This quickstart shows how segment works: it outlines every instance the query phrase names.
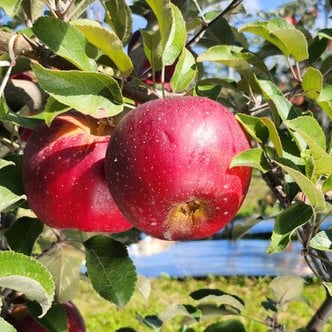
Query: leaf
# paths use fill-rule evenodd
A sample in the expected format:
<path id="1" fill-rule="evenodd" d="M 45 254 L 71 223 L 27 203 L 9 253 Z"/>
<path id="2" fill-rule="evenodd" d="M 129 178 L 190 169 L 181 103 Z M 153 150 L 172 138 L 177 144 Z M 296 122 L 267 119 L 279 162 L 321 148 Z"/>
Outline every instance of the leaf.
<path id="1" fill-rule="evenodd" d="M 332 190 L 332 174 L 330 174 L 323 184 L 322 188 L 323 192 L 327 192 Z"/>
<path id="2" fill-rule="evenodd" d="M 9 288 L 25 294 L 30 301 L 36 300 L 40 305 L 42 309 L 42 315 L 44 315 L 48 310 L 51 307 L 54 295 L 54 283 L 51 275 L 45 267 L 34 258 L 10 251 L 0 251 L 0 287 Z"/>
<path id="3" fill-rule="evenodd" d="M 309 243 L 310 247 L 311 247 L 318 250 L 327 251 L 332 251 L 332 230 L 327 230 L 325 231 L 321 231 L 316 234 L 310 241 Z"/>
<path id="4" fill-rule="evenodd" d="M 250 32 L 257 35 L 262 37 L 280 49 L 283 54 L 287 56 L 291 56 L 297 61 L 301 61 L 306 60 L 309 56 L 308 51 L 308 47 L 306 39 L 304 34 L 300 31 L 295 28 L 292 24 L 288 23 L 285 19 L 279 18 L 274 18 L 266 22 L 253 22 L 246 25 L 239 29 L 240 32 Z"/>
<path id="5" fill-rule="evenodd" d="M 244 151 L 235 156 L 231 162 L 229 166 L 231 168 L 241 166 L 246 166 L 255 168 L 259 170 L 263 173 L 265 173 L 270 170 L 269 169 L 269 165 L 265 157 L 262 149 L 260 148 L 253 148 Z"/>
<path id="6" fill-rule="evenodd" d="M 319 96 L 316 100 L 320 107 L 324 110 L 331 120 L 332 120 L 332 85 L 326 84 L 324 84 L 321 92 Z"/>
<path id="7" fill-rule="evenodd" d="M 319 36 L 321 38 L 325 38 L 331 40 L 332 40 L 332 29 L 326 28 L 324 29 L 322 29 L 318 31 L 317 36 Z"/>
<path id="8" fill-rule="evenodd" d="M 304 279 L 300 277 L 296 276 L 283 276 L 274 278 L 270 284 L 270 288 L 274 297 L 281 307 L 291 302 L 299 301 L 303 301 L 304 299 L 302 295 L 304 284 Z"/>
<path id="9" fill-rule="evenodd" d="M 245 219 L 244 222 L 238 222 L 234 223 L 232 231 L 232 240 L 234 241 L 238 240 L 244 236 L 249 230 L 261 221 L 262 221 L 262 218 L 259 216 L 255 215 Z"/>
<path id="10" fill-rule="evenodd" d="M 228 320 L 226 320 L 219 322 L 214 323 L 206 327 L 207 328 L 203 331 L 206 332 L 245 332 L 246 330 L 244 326 L 240 320 L 230 319 Z"/>
<path id="11" fill-rule="evenodd" d="M 4 167 L 11 165 L 15 165 L 16 164 L 12 161 L 7 160 L 0 158 L 0 170 Z"/>
<path id="12" fill-rule="evenodd" d="M 201 299 L 200 302 L 214 302 L 219 306 L 222 304 L 231 306 L 232 307 L 238 311 L 239 313 L 243 311 L 245 308 L 243 303 L 236 298 L 236 297 L 229 294 L 224 294 L 222 295 L 209 295 Z"/>
<path id="13" fill-rule="evenodd" d="M 132 13 L 130 7 L 127 5 L 125 0 L 109 0 L 104 2 L 104 6 L 106 10 L 106 22 L 110 25 L 124 45 L 127 44 L 131 36 L 132 26 Z"/>
<path id="14" fill-rule="evenodd" d="M 115 115 L 122 111 L 123 107 L 123 102 L 121 92 L 117 81 L 111 77 L 101 73 L 95 73 L 76 71 L 57 71 L 47 69 L 37 64 L 32 65 L 41 87 L 59 102 L 69 106 L 85 114 L 91 115 L 96 118 L 102 118 Z"/>
<path id="15" fill-rule="evenodd" d="M 278 159 L 274 161 L 285 171 L 289 174 L 301 189 L 308 198 L 313 209 L 318 213 L 323 212 L 325 208 L 325 201 L 323 193 L 304 175 L 299 171 L 292 166 L 285 160 Z"/>
<path id="16" fill-rule="evenodd" d="M 172 304 L 164 310 L 159 313 L 158 316 L 159 319 L 164 322 L 168 321 L 176 317 L 182 316 L 180 317 L 185 317 L 191 321 L 195 321 L 195 320 L 191 314 L 190 314 L 185 306 L 181 304 Z"/>
<path id="17" fill-rule="evenodd" d="M 49 251 L 40 258 L 40 262 L 49 270 L 53 277 L 55 285 L 55 295 L 58 303 L 65 303 L 73 299 L 77 292 L 79 287 L 80 277 L 80 271 L 82 264 L 83 258 L 83 254 L 77 250 L 74 250 L 71 246 L 63 244 L 63 245 L 55 247 L 54 250 Z"/>
<path id="18" fill-rule="evenodd" d="M 35 242 L 43 230 L 43 224 L 36 218 L 24 217 L 17 219 L 5 233 L 6 238 L 10 248 L 15 251 L 29 256 L 32 252 Z"/>
<path id="19" fill-rule="evenodd" d="M 152 31 L 140 30 L 141 33 L 143 41 L 144 52 L 148 60 L 152 67 L 153 71 L 161 70 L 162 66 L 162 52 L 163 52 L 161 43 L 160 39 L 160 35 L 158 31 Z"/>
<path id="20" fill-rule="evenodd" d="M 194 79 L 196 75 L 197 71 L 196 66 L 195 59 L 191 52 L 185 48 L 184 48 L 177 62 L 174 73 L 170 81 L 173 92 L 177 92 L 185 90 L 191 83 Z"/>
<path id="21" fill-rule="evenodd" d="M 278 126 L 278 122 L 277 116 L 279 115 L 282 121 L 285 121 L 297 117 L 298 115 L 290 102 L 286 99 L 281 91 L 272 81 L 266 80 L 256 79 L 257 82 L 262 92 L 264 97 L 267 101 L 271 109 L 274 123 Z M 291 133 L 300 151 L 304 151 L 306 147 L 306 144 L 299 134 L 291 132 Z"/>
<path id="22" fill-rule="evenodd" d="M 125 52 L 123 48 L 123 44 L 119 38 L 114 32 L 107 29 L 99 25 L 82 24 L 82 20 L 75 24 L 75 25 L 79 30 L 83 32 L 88 41 L 95 46 L 103 51 L 113 62 L 120 71 L 127 77 L 133 70 L 133 65 L 129 56 Z"/>
<path id="23" fill-rule="evenodd" d="M 83 33 L 75 27 L 59 19 L 49 16 L 45 16 L 40 18 L 33 24 L 33 30 L 34 34 L 54 52 L 69 61 L 81 70 L 94 71 L 97 69 L 95 61 L 89 57 L 86 53 L 88 42 Z"/>
<path id="24" fill-rule="evenodd" d="M 286 209 L 278 215 L 275 222 L 274 229 L 272 235 L 270 244 L 267 251 L 270 254 L 279 253 L 286 249 L 291 240 L 291 236 L 295 230 L 304 224 L 307 223 L 313 214 L 311 207 L 301 202 L 297 202 Z"/>
<path id="25" fill-rule="evenodd" d="M 321 127 L 318 122 L 314 117 L 310 116 L 302 116 L 285 122 L 286 126 L 290 128 L 300 134 L 307 143 L 310 148 L 310 151 L 313 158 L 315 166 L 314 171 L 314 175 L 318 177 L 324 174 L 328 175 L 332 173 L 332 157 L 326 153 L 326 142 L 325 135 Z"/>
<path id="26" fill-rule="evenodd" d="M 141 295 L 142 295 L 145 300 L 148 300 L 149 297 L 151 292 L 151 283 L 149 279 L 141 275 L 138 275 L 137 277 L 136 288 Z"/>
<path id="27" fill-rule="evenodd" d="M 160 331 L 161 326 L 162 328 L 163 322 L 155 315 L 149 315 L 144 317 L 139 314 L 136 314 L 136 318 L 139 322 L 144 324 L 148 327 L 154 331 Z"/>
<path id="28" fill-rule="evenodd" d="M 1 3 L 1 7 L 5 12 L 8 16 L 13 18 L 17 13 L 20 8 L 22 1 L 23 0 L 2 0 Z"/>
<path id="29" fill-rule="evenodd" d="M 244 114 L 238 113 L 235 117 L 241 124 L 249 135 L 253 138 L 259 143 L 261 144 L 265 144 L 267 142 L 269 135 L 268 129 L 267 128 L 260 118 L 257 117 Z"/>
<path id="30" fill-rule="evenodd" d="M 49 96 L 46 103 L 44 107 L 44 111 L 43 113 L 45 122 L 47 126 L 50 126 L 53 120 L 59 115 L 70 110 L 72 108 L 71 107 L 61 103 L 51 96 Z"/>
<path id="31" fill-rule="evenodd" d="M 303 89 L 305 93 L 308 97 L 313 99 L 317 99 L 321 92 L 323 85 L 323 76 L 321 72 L 319 70 L 312 67 L 308 67 L 303 76 L 302 85 Z"/>
<path id="32" fill-rule="evenodd" d="M 0 212 L 4 212 L 13 209 L 22 204 L 25 199 L 26 201 L 26 196 L 24 195 L 17 195 L 11 191 L 7 188 L 2 186 L 0 186 Z"/>
<path id="33" fill-rule="evenodd" d="M 97 235 L 84 242 L 84 245 L 86 249 L 86 261 L 88 274 L 94 289 L 96 290 L 99 295 L 120 307 L 123 307 L 130 299 L 133 294 L 137 277 L 136 275 L 135 268 L 131 260 L 128 256 L 127 250 L 123 244 L 105 236 Z"/>
<path id="34" fill-rule="evenodd" d="M 270 139 L 273 144 L 278 156 L 281 157 L 283 156 L 283 149 L 281 139 L 279 135 L 278 131 L 274 123 L 270 118 L 266 117 L 262 117 L 261 120 L 264 123 L 268 130 Z"/>
<path id="35" fill-rule="evenodd" d="M 10 324 L 6 321 L 5 322 L 4 318 L 0 317 L 0 331 L 5 332 L 16 332 L 16 329 Z"/>
<path id="36" fill-rule="evenodd" d="M 29 19 L 31 19 L 32 22 L 36 21 L 43 13 L 45 9 L 45 5 L 47 0 L 23 0 L 22 6 L 24 9 L 25 13 Z"/>

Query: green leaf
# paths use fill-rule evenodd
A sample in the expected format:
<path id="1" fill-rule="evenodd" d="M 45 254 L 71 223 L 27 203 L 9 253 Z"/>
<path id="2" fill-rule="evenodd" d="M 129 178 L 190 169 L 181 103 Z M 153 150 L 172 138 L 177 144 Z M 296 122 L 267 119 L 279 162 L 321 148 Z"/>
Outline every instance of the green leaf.
<path id="1" fill-rule="evenodd" d="M 71 107 L 61 103 L 51 96 L 49 96 L 45 105 L 43 115 L 44 115 L 44 119 L 47 126 L 50 126 L 53 120 L 59 115 L 70 110 L 72 108 Z"/>
<path id="2" fill-rule="evenodd" d="M 331 40 L 332 40 L 332 29 L 326 28 L 324 29 L 322 29 L 318 31 L 317 36 L 319 36 L 321 38 L 325 38 Z"/>
<path id="3" fill-rule="evenodd" d="M 119 242 L 105 236 L 97 235 L 84 242 L 84 245 L 86 249 L 86 259 L 87 269 L 92 285 L 99 295 L 120 307 L 122 307 L 127 304 L 133 294 L 137 277 L 134 265 L 129 257 L 125 246 Z"/>
<path id="4" fill-rule="evenodd" d="M 213 302 L 217 304 L 219 306 L 222 304 L 231 306 L 232 307 L 238 311 L 239 313 L 243 311 L 245 309 L 244 304 L 240 301 L 239 301 L 237 297 L 230 295 L 231 294 L 216 295 L 210 294 L 212 295 L 208 295 L 201 299 L 200 298 L 200 302 Z"/>
<path id="5" fill-rule="evenodd" d="M 16 164 L 12 161 L 7 160 L 3 159 L 0 158 L 0 170 L 4 167 L 11 165 L 15 165 Z"/>
<path id="6" fill-rule="evenodd" d="M 142 315 L 138 314 L 136 314 L 136 318 L 140 323 L 144 324 L 152 330 L 157 332 L 161 331 L 161 326 L 162 328 L 163 322 L 155 315 L 148 315 L 144 317 Z"/>
<path id="7" fill-rule="evenodd" d="M 271 109 L 273 118 L 275 124 L 278 125 L 278 121 L 277 116 L 279 115 L 282 121 L 286 121 L 286 120 L 294 118 L 298 115 L 290 102 L 284 96 L 280 89 L 272 82 L 268 80 L 264 80 L 256 79 L 257 82 L 262 92 L 264 97 L 267 101 Z M 291 132 L 291 136 L 292 135 L 300 151 L 304 151 L 306 147 L 306 143 L 299 134 Z"/>
<path id="8" fill-rule="evenodd" d="M 323 184 L 322 188 L 323 192 L 327 192 L 332 190 L 332 174 L 330 174 Z"/>
<path id="9" fill-rule="evenodd" d="M 296 276 L 282 276 L 274 278 L 270 284 L 270 288 L 272 292 L 274 299 L 278 302 L 281 307 L 291 302 L 300 301 L 305 301 L 302 295 L 304 284 L 304 279 L 300 277 Z"/>
<path id="10" fill-rule="evenodd" d="M 36 218 L 24 217 L 17 219 L 5 233 L 6 238 L 10 248 L 15 251 L 27 255 L 31 255 L 35 242 L 43 230 L 43 224 Z"/>
<path id="11" fill-rule="evenodd" d="M 0 287 L 9 288 L 24 293 L 30 301 L 36 300 L 40 305 L 42 309 L 43 316 L 48 310 L 51 307 L 54 295 L 54 283 L 51 275 L 45 267 L 34 258 L 10 251 L 0 251 Z"/>
<path id="12" fill-rule="evenodd" d="M 95 61 L 87 56 L 86 51 L 88 44 L 88 42 L 83 33 L 75 27 L 59 19 L 49 16 L 40 17 L 33 25 L 33 30 L 34 34 L 54 52 L 69 61 L 81 70 L 94 71 L 97 69 Z"/>
<path id="13" fill-rule="evenodd" d="M 113 62 L 120 71 L 127 77 L 133 70 L 133 65 L 129 56 L 125 52 L 123 48 L 123 44 L 119 38 L 114 32 L 107 29 L 99 25 L 82 24 L 83 21 L 78 21 L 80 22 L 75 24 L 75 25 L 85 36 L 89 42 L 95 46 L 103 51 Z"/>
<path id="14" fill-rule="evenodd" d="M 191 314 L 187 309 L 185 305 L 179 304 L 172 304 L 164 310 L 159 313 L 158 316 L 159 319 L 164 322 L 168 321 L 176 317 L 186 317 L 186 321 L 188 322 L 190 321 L 194 322 L 195 320 Z"/>
<path id="15" fill-rule="evenodd" d="M 6 321 L 5 322 L 4 318 L 0 317 L 0 331 L 5 332 L 16 332 L 16 329 L 10 324 Z"/>
<path id="16" fill-rule="evenodd" d="M 234 157 L 229 166 L 231 168 L 239 166 L 246 166 L 255 168 L 259 170 L 263 173 L 267 172 L 269 169 L 269 165 L 265 157 L 262 149 L 258 148 L 253 148 L 244 151 Z"/>
<path id="17" fill-rule="evenodd" d="M 274 161 L 283 169 L 283 170 L 289 174 L 308 198 L 313 209 L 318 213 L 323 212 L 326 206 L 324 196 L 322 192 L 304 175 L 286 160 L 280 159 Z"/>
<path id="18" fill-rule="evenodd" d="M 80 277 L 80 271 L 82 264 L 83 258 L 83 254 L 79 251 L 68 245 L 65 244 L 60 246 L 55 247 L 53 250 L 49 251 L 40 258 L 40 262 L 44 264 L 47 269 L 49 270 L 53 277 L 55 284 L 55 295 L 58 303 L 65 303 L 73 299 L 77 292 L 79 287 Z"/>
<path id="19" fill-rule="evenodd" d="M 160 39 L 160 35 L 159 31 L 152 31 L 140 30 L 141 33 L 143 41 L 144 52 L 148 60 L 152 67 L 153 71 L 161 70 L 162 66 L 162 52 L 163 52 L 161 43 Z"/>
<path id="20" fill-rule="evenodd" d="M 35 73 L 42 88 L 58 101 L 63 104 L 67 105 L 85 114 L 88 114 L 96 118 L 102 118 L 115 115 L 122 111 L 123 107 L 123 102 L 121 92 L 117 81 L 111 77 L 101 73 L 95 73 L 76 71 L 59 71 L 47 69 L 37 64 L 32 65 Z"/>
<path id="21" fill-rule="evenodd" d="M 295 28 L 292 24 L 288 23 L 285 19 L 279 18 L 274 18 L 266 22 L 253 22 L 246 25 L 239 29 L 240 32 L 250 32 L 257 35 L 262 37 L 266 40 L 273 44 L 280 49 L 283 54 L 287 56 L 291 56 L 297 61 L 301 61 L 305 60 L 309 57 L 308 50 L 308 45 L 304 34 L 300 31 Z"/>
<path id="22" fill-rule="evenodd" d="M 241 124 L 249 135 L 259 143 L 261 144 L 265 144 L 267 142 L 269 135 L 268 129 L 267 128 L 260 118 L 240 113 L 238 113 L 237 115 L 236 113 L 236 118 Z"/>
<path id="23" fill-rule="evenodd" d="M 132 13 L 130 7 L 127 5 L 125 0 L 109 0 L 104 2 L 104 4 L 106 11 L 106 22 L 110 25 L 124 45 L 128 42 L 131 36 L 132 28 Z"/>
<path id="24" fill-rule="evenodd" d="M 318 250 L 327 251 L 332 251 L 332 230 L 327 230 L 325 231 L 321 231 L 316 234 L 310 241 L 309 243 L 310 247 L 311 247 Z"/>
<path id="25" fill-rule="evenodd" d="M 331 120 L 332 120 L 332 85 L 326 84 L 324 84 L 321 92 L 319 96 L 316 100 L 320 107 L 324 110 Z"/>
<path id="26" fill-rule="evenodd" d="M 278 131 L 274 123 L 270 118 L 266 117 L 262 117 L 261 120 L 264 123 L 268 130 L 270 139 L 273 144 L 278 156 L 281 157 L 283 156 L 283 149 L 281 139 L 279 135 Z"/>
<path id="27" fill-rule="evenodd" d="M 173 92 L 177 92 L 185 90 L 191 83 L 194 79 L 196 75 L 197 71 L 196 66 L 195 59 L 191 52 L 185 48 L 184 48 L 177 62 L 174 73 L 170 81 Z"/>
<path id="28" fill-rule="evenodd" d="M 43 15 L 43 13 L 45 10 L 45 4 L 46 0 L 23 0 L 22 7 L 24 10 L 26 15 L 32 22 L 36 21 L 39 17 Z"/>
<path id="29" fill-rule="evenodd" d="M 26 196 L 24 195 L 17 195 L 11 191 L 7 188 L 2 186 L 0 186 L 0 212 L 4 212 L 13 209 L 22 204 L 25 199 L 26 201 Z"/>
<path id="30" fill-rule="evenodd" d="M 332 171 L 332 157 L 326 153 L 326 146 L 325 135 L 321 127 L 318 122 L 314 117 L 310 116 L 302 116 L 289 121 L 285 121 L 286 126 L 300 134 L 307 143 L 310 148 L 311 154 L 314 160 L 315 167 L 314 168 L 314 175 L 318 177 L 324 174 L 329 175 Z"/>
<path id="31" fill-rule="evenodd" d="M 297 202 L 286 209 L 278 215 L 275 222 L 274 229 L 272 234 L 271 243 L 267 251 L 269 254 L 281 252 L 286 249 L 288 245 L 291 240 L 292 235 L 295 230 L 304 224 L 309 221 L 309 220 L 313 214 L 311 207 L 301 202 Z"/>
<path id="32" fill-rule="evenodd" d="M 303 89 L 305 93 L 308 97 L 313 99 L 317 99 L 321 92 L 323 85 L 323 76 L 321 72 L 319 70 L 312 67 L 308 67 L 303 76 L 302 85 Z"/>
<path id="33" fill-rule="evenodd" d="M 1 3 L 1 7 L 5 12 L 8 16 L 13 18 L 17 13 L 20 8 L 22 1 L 23 0 L 2 0 Z"/>
<path id="34" fill-rule="evenodd" d="M 245 332 L 246 330 L 244 326 L 240 320 L 232 319 L 228 319 L 230 320 L 226 320 L 219 322 L 214 323 L 206 327 L 207 328 L 203 331 L 206 332 Z"/>

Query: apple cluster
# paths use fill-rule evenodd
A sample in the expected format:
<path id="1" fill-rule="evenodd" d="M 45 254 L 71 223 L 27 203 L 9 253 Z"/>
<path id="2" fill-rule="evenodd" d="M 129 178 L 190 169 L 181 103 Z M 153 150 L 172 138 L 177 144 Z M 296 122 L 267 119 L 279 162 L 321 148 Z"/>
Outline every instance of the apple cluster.
<path id="1" fill-rule="evenodd" d="M 141 105 L 123 117 L 115 129 L 104 122 L 73 111 L 59 116 L 53 121 L 50 127 L 43 126 L 36 129 L 26 144 L 23 159 L 23 180 L 29 205 L 44 224 L 61 229 L 72 228 L 84 231 L 109 232 L 122 232 L 134 226 L 140 230 L 161 239 L 172 240 L 198 239 L 212 235 L 224 227 L 236 214 L 246 194 L 251 176 L 251 169 L 247 167 L 228 167 L 235 154 L 250 148 L 246 135 L 231 112 L 220 104 L 205 97 L 180 96 L 151 101 Z"/>

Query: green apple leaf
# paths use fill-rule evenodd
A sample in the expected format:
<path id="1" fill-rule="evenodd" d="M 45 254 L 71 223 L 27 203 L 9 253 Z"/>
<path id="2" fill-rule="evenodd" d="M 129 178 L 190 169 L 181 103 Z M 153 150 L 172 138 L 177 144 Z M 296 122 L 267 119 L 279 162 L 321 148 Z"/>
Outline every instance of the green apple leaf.
<path id="1" fill-rule="evenodd" d="M 28 309 L 29 313 L 33 318 L 39 324 L 44 327 L 45 330 L 51 332 L 68 332 L 68 317 L 65 308 L 63 304 L 55 303 L 51 307 L 44 316 L 40 317 L 40 308 L 34 303 L 28 303 Z"/>
<path id="2" fill-rule="evenodd" d="M 309 243 L 310 247 L 311 247 L 318 250 L 327 251 L 332 251 L 332 230 L 324 230 L 326 231 L 321 231 L 319 232 L 311 239 Z"/>
<path id="3" fill-rule="evenodd" d="M 80 271 L 82 264 L 84 256 L 81 252 L 68 245 L 64 244 L 63 245 L 55 247 L 54 250 L 49 251 L 40 258 L 40 262 L 49 270 L 53 277 L 55 285 L 55 294 L 56 298 L 59 303 L 65 303 L 73 299 L 77 292 L 79 287 L 80 277 Z"/>
<path id="4" fill-rule="evenodd" d="M 279 48 L 282 53 L 287 56 L 291 56 L 297 61 L 301 61 L 305 60 L 309 57 L 308 50 L 308 45 L 305 36 L 302 32 L 298 30 L 291 24 L 284 19 L 280 18 L 274 18 L 266 22 L 253 22 L 245 25 L 238 30 L 241 32 L 249 32 L 257 35 L 262 37 L 274 45 Z"/>
<path id="5" fill-rule="evenodd" d="M 79 69 L 89 71 L 95 71 L 97 68 L 95 61 L 87 56 L 86 50 L 88 45 L 88 41 L 82 32 L 75 27 L 59 19 L 49 16 L 42 16 L 33 24 L 33 30 L 34 34 L 54 52 L 69 61 Z"/>
<path id="6" fill-rule="evenodd" d="M 308 67 L 303 76 L 302 85 L 303 89 L 305 93 L 308 97 L 313 99 L 317 99 L 321 92 L 323 85 L 323 76 L 321 72 L 319 70 L 312 67 Z"/>
<path id="7" fill-rule="evenodd" d="M 20 205 L 26 200 L 26 196 L 24 195 L 17 195 L 11 191 L 7 188 L 0 185 L 0 212 L 3 212 L 8 211 L 15 208 Z"/>
<path id="8" fill-rule="evenodd" d="M 318 31 L 317 36 L 319 36 L 321 38 L 325 38 L 331 40 L 332 40 L 332 29 L 328 28 L 324 28 L 326 29 L 322 29 Z"/>
<path id="9" fill-rule="evenodd" d="M 234 157 L 229 166 L 231 168 L 241 166 L 246 166 L 258 169 L 259 170 L 263 173 L 265 173 L 269 170 L 269 166 L 268 162 L 265 157 L 262 149 L 258 148 L 253 148 L 244 151 Z"/>
<path id="10" fill-rule="evenodd" d="M 94 289 L 96 290 L 98 294 L 107 300 L 115 304 L 119 307 L 122 307 L 127 304 L 134 292 L 137 277 L 134 265 L 129 257 L 125 246 L 119 242 L 105 236 L 97 235 L 87 240 L 84 244 L 86 251 L 86 261 L 88 274 Z"/>
<path id="11" fill-rule="evenodd" d="M 269 137 L 269 132 L 267 128 L 260 118 L 240 113 L 238 113 L 237 115 L 236 113 L 236 118 L 241 124 L 245 129 L 248 134 L 259 143 L 264 145 L 267 141 Z"/>
<path id="12" fill-rule="evenodd" d="M 320 107 L 324 110 L 331 120 L 332 120 L 332 85 L 326 84 L 324 84 L 321 92 L 319 96 L 316 100 Z"/>
<path id="13" fill-rule="evenodd" d="M 124 50 L 123 45 L 121 41 L 118 36 L 114 32 L 99 25 L 82 24 L 85 21 L 80 21 L 74 24 L 85 36 L 89 42 L 104 52 L 113 62 L 120 71 L 127 77 L 133 70 L 133 65 L 130 58 Z"/>
<path id="14" fill-rule="evenodd" d="M 234 319 L 228 319 L 226 320 L 214 323 L 210 325 L 205 328 L 204 332 L 230 332 L 234 331 L 239 332 L 245 332 L 246 330 L 243 324 L 240 320 Z"/>
<path id="15" fill-rule="evenodd" d="M 1 7 L 9 17 L 14 17 L 17 13 L 21 6 L 21 4 L 23 0 L 2 0 L 1 3 Z"/>
<path id="16" fill-rule="evenodd" d="M 315 184 L 299 171 L 285 159 L 279 159 L 275 161 L 284 171 L 290 175 L 292 179 L 293 179 L 308 198 L 313 209 L 318 213 L 323 212 L 326 206 L 324 196 L 322 192 L 315 186 Z"/>
<path id="17" fill-rule="evenodd" d="M 7 160 L 0 158 L 0 170 L 4 167 L 12 165 L 16 165 L 15 164 L 13 161 Z"/>
<path id="18" fill-rule="evenodd" d="M 185 48 L 184 48 L 177 62 L 174 73 L 170 81 L 173 92 L 177 92 L 185 90 L 191 83 L 194 79 L 196 75 L 197 71 L 196 66 L 195 59 L 191 52 Z"/>
<path id="19" fill-rule="evenodd" d="M 159 313 L 158 317 L 163 323 L 168 321 L 176 317 L 180 317 L 184 318 L 189 321 L 193 321 L 194 322 L 195 320 L 191 314 L 188 310 L 185 305 L 181 304 L 172 304 L 164 310 Z"/>
<path id="20" fill-rule="evenodd" d="M 0 317 L 0 331 L 5 332 L 16 332 L 16 329 L 10 324 L 6 321 L 5 322 L 4 318 Z M 0 307 L 1 309 L 1 305 Z"/>
<path id="21" fill-rule="evenodd" d="M 52 122 L 56 117 L 57 116 L 70 110 L 72 108 L 60 102 L 53 97 L 49 96 L 45 105 L 43 115 L 44 115 L 44 119 L 47 126 L 50 126 Z"/>
<path id="22" fill-rule="evenodd" d="M 60 103 L 70 106 L 78 111 L 92 116 L 96 118 L 102 118 L 115 115 L 121 112 L 123 108 L 123 102 L 121 92 L 118 84 L 116 80 L 109 76 L 101 73 L 76 71 L 59 71 L 47 69 L 37 64 L 32 65 L 41 87 Z"/>
<path id="23" fill-rule="evenodd" d="M 163 52 L 160 38 L 160 34 L 159 31 L 154 31 L 140 30 L 141 33 L 143 41 L 144 52 L 154 72 L 155 71 L 160 70 L 162 67 L 162 54 Z"/>
<path id="24" fill-rule="evenodd" d="M 291 240 L 291 237 L 294 231 L 304 224 L 307 223 L 312 216 L 313 215 L 313 211 L 311 207 L 301 202 L 297 202 L 286 209 L 278 215 L 275 222 L 274 229 L 272 235 L 271 242 L 267 251 L 270 254 L 279 253 L 286 249 Z"/>
<path id="25" fill-rule="evenodd" d="M 0 251 L 0 287 L 9 288 L 25 294 L 29 300 L 33 301 L 34 300 L 38 302 L 42 309 L 42 316 L 46 313 L 51 306 L 54 296 L 54 283 L 50 272 L 39 262 L 34 258 L 18 253 L 10 251 Z"/>
<path id="26" fill-rule="evenodd" d="M 332 174 L 330 174 L 323 184 L 322 188 L 323 192 L 327 192 L 332 190 Z"/>
<path id="27" fill-rule="evenodd" d="M 20 196 L 24 194 L 24 190 L 21 176 L 22 172 L 22 155 L 14 154 L 12 155 L 8 155 L 3 159 L 11 163 L 6 166 L 0 170 L 0 185 L 1 185 L 16 194 Z"/>
<path id="28" fill-rule="evenodd" d="M 131 36 L 132 28 L 132 13 L 130 8 L 127 4 L 125 0 L 108 0 L 104 2 L 104 6 L 106 10 L 106 21 L 112 28 L 124 45 L 127 44 Z"/>
<path id="29" fill-rule="evenodd" d="M 302 294 L 304 285 L 304 279 L 300 277 L 296 276 L 281 276 L 273 279 L 270 284 L 270 288 L 274 298 L 278 303 L 282 307 L 286 305 L 291 302 L 300 301 L 306 301 Z"/>
<path id="30" fill-rule="evenodd" d="M 282 157 L 283 155 L 283 148 L 280 136 L 279 135 L 278 131 L 274 123 L 270 118 L 266 117 L 262 117 L 261 120 L 263 122 L 267 128 L 269 132 L 269 136 L 271 141 L 272 142 L 277 153 L 279 157 Z"/>
<path id="31" fill-rule="evenodd" d="M 266 80 L 256 79 L 257 82 L 262 92 L 264 97 L 268 103 L 271 109 L 273 118 L 275 123 L 279 123 L 277 117 L 279 116 L 283 122 L 289 119 L 294 118 L 297 116 L 296 110 L 293 108 L 291 103 L 286 99 L 281 91 L 272 81 Z M 297 133 L 291 132 L 291 136 L 292 135 L 300 151 L 304 151 L 307 145 L 301 136 Z"/>
<path id="32" fill-rule="evenodd" d="M 328 45 L 328 40 L 324 38 L 320 38 L 319 36 L 316 36 L 310 43 L 308 50 L 309 54 L 308 62 L 309 64 L 310 65 L 314 63 L 318 60 L 319 60 L 322 55 L 325 51 Z M 323 62 L 325 60 L 324 58 Z"/>
<path id="33" fill-rule="evenodd" d="M 226 305 L 230 306 L 237 310 L 240 314 L 245 308 L 244 303 L 242 302 L 236 297 L 232 295 L 228 294 L 216 295 L 212 294 L 206 296 L 199 300 L 201 302 L 213 302 L 217 304 L 219 306 L 223 304 Z"/>
<path id="34" fill-rule="evenodd" d="M 286 126 L 299 133 L 307 143 L 314 161 L 314 175 L 318 177 L 323 174 L 329 175 L 332 171 L 332 157 L 326 153 L 326 147 L 325 136 L 323 130 L 316 119 L 311 116 L 301 116 L 303 117 L 298 117 L 292 120 L 285 121 Z"/>
<path id="35" fill-rule="evenodd" d="M 30 1 L 24 0 L 22 4 L 23 10 L 24 8 L 25 13 L 29 19 L 31 19 L 32 22 L 36 21 L 42 15 L 45 10 L 45 2 L 48 0 L 28 0 Z"/>
<path id="36" fill-rule="evenodd" d="M 6 238 L 9 246 L 13 251 L 19 252 L 26 255 L 31 255 L 35 242 L 43 230 L 43 225 L 38 219 L 34 218 L 26 217 L 18 218 L 5 233 Z"/>

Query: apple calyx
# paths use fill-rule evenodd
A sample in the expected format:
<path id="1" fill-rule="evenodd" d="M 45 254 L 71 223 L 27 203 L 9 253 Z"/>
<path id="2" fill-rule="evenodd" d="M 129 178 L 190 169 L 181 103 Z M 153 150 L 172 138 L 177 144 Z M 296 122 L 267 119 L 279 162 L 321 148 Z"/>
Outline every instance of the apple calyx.
<path id="1" fill-rule="evenodd" d="M 190 230 L 205 223 L 209 222 L 210 216 L 210 210 L 207 203 L 200 199 L 194 198 L 185 202 L 181 202 L 177 204 L 170 210 L 166 228 L 171 229 L 171 233 L 176 232 L 185 233 Z"/>

